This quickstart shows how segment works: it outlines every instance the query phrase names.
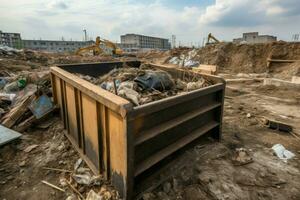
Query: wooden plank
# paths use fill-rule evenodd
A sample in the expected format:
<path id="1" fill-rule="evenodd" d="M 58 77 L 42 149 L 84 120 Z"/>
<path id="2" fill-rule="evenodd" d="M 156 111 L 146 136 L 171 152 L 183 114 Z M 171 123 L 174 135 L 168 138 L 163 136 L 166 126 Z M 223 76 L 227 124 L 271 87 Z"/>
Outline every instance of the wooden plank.
<path id="1" fill-rule="evenodd" d="M 55 82 L 56 76 L 55 75 L 51 73 L 50 76 L 52 89 L 53 91 L 53 100 L 54 104 L 58 105 L 57 94 L 58 96 L 56 88 L 57 87 L 56 84 L 56 80 Z"/>
<path id="2" fill-rule="evenodd" d="M 225 83 L 225 80 L 222 78 L 218 76 L 214 75 L 198 73 L 192 71 L 188 71 L 185 69 L 175 68 L 171 68 L 163 65 L 155 64 L 147 63 L 153 66 L 154 67 L 164 70 L 168 72 L 173 72 L 173 74 L 175 74 L 182 73 L 182 74 L 187 72 L 191 74 L 192 75 L 200 75 L 205 78 L 209 80 L 211 80 L 215 83 Z"/>
<path id="3" fill-rule="evenodd" d="M 136 177 L 137 176 L 152 166 L 181 148 L 193 141 L 202 135 L 206 133 L 220 124 L 216 122 L 210 122 L 210 123 L 196 130 L 184 137 L 180 139 L 176 142 L 159 151 L 150 157 L 149 158 L 145 158 L 145 160 L 137 166 L 135 172 L 134 176 Z"/>
<path id="4" fill-rule="evenodd" d="M 197 67 L 193 67 L 192 69 L 193 71 L 202 73 L 211 75 L 215 75 L 217 72 L 217 66 L 215 65 L 209 65 L 201 64 Z"/>
<path id="5" fill-rule="evenodd" d="M 300 60 L 290 60 L 276 59 L 267 59 L 268 62 L 283 63 L 291 63 L 295 62 L 300 61 Z"/>
<path id="6" fill-rule="evenodd" d="M 68 131 L 76 141 L 78 146 L 79 146 L 79 136 L 77 124 L 77 114 L 75 98 L 75 91 L 73 87 L 70 84 L 66 83 L 65 89 L 67 98 L 66 101 L 68 124 Z"/>
<path id="7" fill-rule="evenodd" d="M 98 170 L 100 173 L 100 164 L 99 155 L 100 151 L 99 144 L 99 135 L 98 130 L 99 130 L 97 118 L 98 112 L 97 107 L 97 103 L 95 100 L 83 93 L 82 94 L 82 117 L 83 121 L 84 143 L 84 147 L 85 147 L 84 151 L 85 153 L 90 159 Z"/>

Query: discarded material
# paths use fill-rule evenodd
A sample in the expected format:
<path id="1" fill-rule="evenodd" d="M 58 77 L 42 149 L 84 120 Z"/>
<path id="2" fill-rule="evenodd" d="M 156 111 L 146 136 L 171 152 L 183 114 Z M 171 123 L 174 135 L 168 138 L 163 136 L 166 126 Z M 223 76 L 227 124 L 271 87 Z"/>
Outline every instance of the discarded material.
<path id="1" fill-rule="evenodd" d="M 53 188 L 62 192 L 65 192 L 65 190 L 48 182 L 43 180 L 44 181 L 40 181 L 43 183 Z"/>
<path id="2" fill-rule="evenodd" d="M 13 130 L 7 128 L 1 125 L 0 126 L 0 146 L 1 146 L 20 137 L 23 135 Z"/>
<path id="3" fill-rule="evenodd" d="M 24 152 L 28 153 L 37 147 L 39 146 L 35 144 L 33 145 L 31 145 L 27 147 L 23 150 Z"/>
<path id="4" fill-rule="evenodd" d="M 48 113 L 53 110 L 54 106 L 51 100 L 48 96 L 44 95 L 42 95 L 37 99 L 32 102 L 29 106 L 29 108 L 37 119 L 39 119 L 41 118 Z"/>
<path id="5" fill-rule="evenodd" d="M 234 165 L 243 165 L 253 162 L 252 156 L 251 158 L 248 152 L 245 148 L 239 148 L 237 149 L 236 149 L 233 156 L 232 161 Z"/>
<path id="6" fill-rule="evenodd" d="M 103 198 L 93 190 L 90 190 L 87 196 L 86 200 L 103 200 Z"/>
<path id="7" fill-rule="evenodd" d="M 266 125 L 270 127 L 269 128 L 285 132 L 291 132 L 293 131 L 293 127 L 292 126 L 285 123 L 273 120 L 267 119 Z"/>
<path id="8" fill-rule="evenodd" d="M 292 158 L 296 155 L 290 151 L 286 150 L 284 146 L 281 144 L 275 144 L 272 148 L 277 156 L 279 158 L 285 161 L 287 161 L 287 160 Z"/>

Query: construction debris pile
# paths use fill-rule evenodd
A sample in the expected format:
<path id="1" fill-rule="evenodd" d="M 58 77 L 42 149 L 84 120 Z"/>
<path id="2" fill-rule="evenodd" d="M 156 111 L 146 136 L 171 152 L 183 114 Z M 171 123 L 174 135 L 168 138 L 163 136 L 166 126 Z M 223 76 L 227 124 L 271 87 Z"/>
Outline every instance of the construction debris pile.
<path id="1" fill-rule="evenodd" d="M 19 132 L 23 132 L 33 124 L 40 120 L 55 109 L 55 107 L 50 98 L 52 94 L 51 89 L 51 84 L 48 72 L 23 72 L 22 75 L 12 75 L 6 74 L 4 70 L 1 74 L 0 83 L 0 110 L 1 124 L 7 128 L 11 128 Z"/>
<path id="2" fill-rule="evenodd" d="M 139 68 L 132 68 L 128 67 L 122 68 L 116 68 L 112 70 L 108 73 L 98 78 L 93 77 L 85 75 L 77 74 L 80 77 L 97 85 L 106 90 L 116 94 L 128 100 L 137 106 L 155 101 L 172 96 L 186 93 L 186 92 L 206 87 L 213 84 L 212 82 L 206 79 L 199 75 L 194 75 L 191 79 L 189 75 L 182 80 L 178 78 L 174 79 L 168 72 L 162 70 L 154 69 L 146 65 L 143 65 Z"/>
<path id="3" fill-rule="evenodd" d="M 198 49 L 184 48 L 180 48 L 172 49 L 160 57 L 163 57 L 168 54 L 169 55 L 162 60 L 162 63 L 167 64 L 173 64 L 182 67 L 192 67 L 198 64 L 202 64 L 217 65 L 221 70 L 226 72 L 243 73 L 261 73 L 265 72 L 269 70 L 267 63 L 267 58 L 274 59 L 289 59 L 300 60 L 300 43 L 282 42 L 277 42 L 275 43 L 269 43 L 247 44 L 224 43 L 212 44 L 206 46 Z"/>

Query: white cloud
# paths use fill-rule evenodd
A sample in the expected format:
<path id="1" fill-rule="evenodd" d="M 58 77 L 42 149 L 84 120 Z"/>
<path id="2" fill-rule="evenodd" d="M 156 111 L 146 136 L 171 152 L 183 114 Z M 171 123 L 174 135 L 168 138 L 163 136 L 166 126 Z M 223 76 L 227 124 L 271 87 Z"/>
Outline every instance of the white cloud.
<path id="1" fill-rule="evenodd" d="M 61 0 L 57 1 L 59 0 L 54 0 L 48 3 L 48 8 L 51 9 L 67 9 L 68 7 L 66 3 L 67 2 L 65 2 Z"/>
<path id="2" fill-rule="evenodd" d="M 179 9 L 163 3 L 164 1 L 158 0 L 151 3 L 145 3 L 142 1 L 118 0 L 87 0 L 83 1 L 75 0 L 46 0 L 42 1 L 36 0 L 28 0 L 24 1 L 12 0 L 8 1 L 0 0 L 0 24 L 3 31 L 11 31 L 21 32 L 24 38 L 38 38 L 57 39 L 63 36 L 67 39 L 71 38 L 79 40 L 83 38 L 83 29 L 87 29 L 89 36 L 95 38 L 97 35 L 114 41 L 119 40 L 119 35 L 127 33 L 137 33 L 170 38 L 172 34 L 177 35 L 177 41 L 186 42 L 201 42 L 203 38 L 208 32 L 212 32 L 222 40 L 240 36 L 242 32 L 249 31 L 259 31 L 265 34 L 275 34 L 284 39 L 289 39 L 292 33 L 299 32 L 293 22 L 299 19 L 299 12 L 300 6 L 297 0 L 217 0 L 214 4 L 207 7 L 202 7 L 197 4 Z"/>

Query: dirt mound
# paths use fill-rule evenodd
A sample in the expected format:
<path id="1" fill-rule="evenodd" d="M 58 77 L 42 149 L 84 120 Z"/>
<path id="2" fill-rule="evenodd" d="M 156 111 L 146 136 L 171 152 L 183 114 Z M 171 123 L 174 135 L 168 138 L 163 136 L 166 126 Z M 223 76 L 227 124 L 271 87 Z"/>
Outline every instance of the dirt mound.
<path id="1" fill-rule="evenodd" d="M 270 72 L 274 75 L 275 78 L 279 78 L 281 79 L 288 80 L 290 81 L 292 76 L 300 76 L 300 61 L 297 61 L 297 62 L 285 64 L 285 65 L 280 64 L 276 63 L 272 64 Z"/>
<path id="2" fill-rule="evenodd" d="M 200 62 L 202 64 L 208 64 L 217 65 L 221 71 L 239 72 L 250 73 L 261 73 L 267 71 L 267 58 L 278 59 L 300 59 L 300 43 L 280 42 L 273 42 L 275 43 L 259 44 L 244 44 L 226 43 L 212 44 L 196 50 L 197 51 L 196 55 L 191 58 L 192 60 Z M 171 56 L 165 61 L 167 62 L 173 57 L 182 57 L 188 54 L 189 50 L 185 49 L 181 50 L 180 49 L 168 51 Z M 181 51 L 181 54 L 177 53 Z"/>

